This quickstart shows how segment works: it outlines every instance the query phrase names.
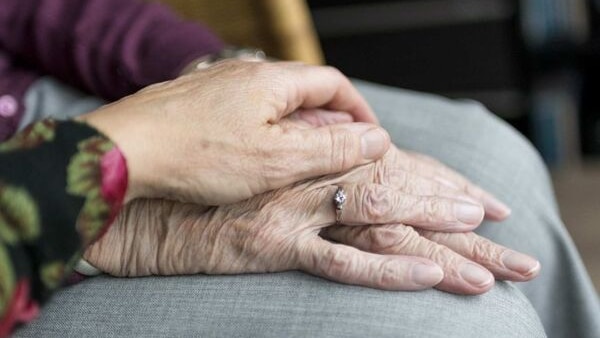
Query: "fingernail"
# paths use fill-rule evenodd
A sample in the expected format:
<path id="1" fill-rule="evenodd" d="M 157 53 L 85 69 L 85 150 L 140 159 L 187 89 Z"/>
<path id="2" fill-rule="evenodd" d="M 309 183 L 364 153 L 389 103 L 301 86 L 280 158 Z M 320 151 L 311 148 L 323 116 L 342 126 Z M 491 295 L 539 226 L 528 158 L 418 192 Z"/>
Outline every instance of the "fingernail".
<path id="1" fill-rule="evenodd" d="M 483 203 L 486 210 L 488 214 L 492 215 L 497 219 L 503 219 L 507 217 L 511 214 L 511 209 L 506 205 L 495 198 L 491 196 L 485 196 L 483 199 Z"/>
<path id="2" fill-rule="evenodd" d="M 456 218 L 461 222 L 467 224 L 472 225 L 476 225 L 480 224 L 483 219 L 484 215 L 484 211 L 482 206 L 473 204 L 463 203 L 457 203 L 454 209 Z"/>
<path id="3" fill-rule="evenodd" d="M 362 152 L 363 158 L 368 159 L 375 159 L 380 157 L 384 154 L 387 149 L 388 141 L 388 137 L 386 132 L 379 128 L 374 128 L 369 130 L 361 136 L 361 142 Z"/>
<path id="4" fill-rule="evenodd" d="M 493 281 L 493 277 L 491 273 L 483 268 L 471 263 L 464 263 L 460 269 L 459 273 L 464 280 L 470 284 L 477 287 L 482 287 L 489 284 Z"/>
<path id="5" fill-rule="evenodd" d="M 439 266 L 435 265 L 423 264 L 419 263 L 412 266 L 411 276 L 414 283 L 425 286 L 433 286 L 437 284 L 442 280 L 444 275 L 442 270 Z"/>
<path id="6" fill-rule="evenodd" d="M 503 256 L 502 261 L 507 268 L 514 271 L 524 275 L 530 275 L 536 273 L 541 268 L 540 263 L 536 260 L 526 255 L 514 252 L 509 252 Z"/>

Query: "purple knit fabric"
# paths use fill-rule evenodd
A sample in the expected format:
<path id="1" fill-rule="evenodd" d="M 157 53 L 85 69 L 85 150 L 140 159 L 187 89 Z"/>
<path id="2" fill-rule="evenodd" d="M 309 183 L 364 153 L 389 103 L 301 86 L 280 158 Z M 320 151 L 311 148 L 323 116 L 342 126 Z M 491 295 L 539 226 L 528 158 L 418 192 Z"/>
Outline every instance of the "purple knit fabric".
<path id="1" fill-rule="evenodd" d="M 15 132 L 19 124 L 19 122 L 24 111 L 24 107 L 22 99 L 27 89 L 35 80 L 39 76 L 34 72 L 14 65 L 9 58 L 0 51 L 0 97 L 8 96 L 14 99 L 17 103 L 16 110 L 12 116 L 5 116 L 0 113 L 0 142 L 6 139 Z"/>
<path id="2" fill-rule="evenodd" d="M 147 85 L 176 77 L 183 67 L 197 57 L 222 50 L 223 43 L 205 27 L 195 23 L 183 21 L 162 5 L 134 0 L 1 0 L 0 5 L 0 95 L 13 95 L 20 104 L 17 117 L 0 119 L 0 141 L 13 133 L 23 111 L 22 100 L 24 94 L 38 74 L 51 75 L 65 82 L 108 100 L 114 100 L 132 93 Z"/>

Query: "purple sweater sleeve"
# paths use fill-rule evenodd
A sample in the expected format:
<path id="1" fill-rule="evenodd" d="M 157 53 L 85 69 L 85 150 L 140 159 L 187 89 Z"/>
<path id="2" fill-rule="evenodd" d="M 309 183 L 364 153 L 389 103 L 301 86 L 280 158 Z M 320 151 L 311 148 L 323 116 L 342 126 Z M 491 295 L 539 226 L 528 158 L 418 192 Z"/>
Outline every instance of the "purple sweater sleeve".
<path id="1" fill-rule="evenodd" d="M 136 0 L 1 0 L 0 5 L 0 49 L 22 64 L 27 64 L 37 69 L 40 73 L 52 75 L 66 82 L 109 100 L 120 98 L 150 84 L 176 77 L 183 67 L 197 57 L 222 50 L 223 43 L 206 28 L 198 24 L 183 21 L 162 5 Z"/>
<path id="2" fill-rule="evenodd" d="M 22 115 L 24 111 L 23 99 L 28 88 L 35 80 L 39 76 L 34 71 L 17 66 L 9 57 L 0 50 L 0 143 L 10 137 L 17 129 Z"/>

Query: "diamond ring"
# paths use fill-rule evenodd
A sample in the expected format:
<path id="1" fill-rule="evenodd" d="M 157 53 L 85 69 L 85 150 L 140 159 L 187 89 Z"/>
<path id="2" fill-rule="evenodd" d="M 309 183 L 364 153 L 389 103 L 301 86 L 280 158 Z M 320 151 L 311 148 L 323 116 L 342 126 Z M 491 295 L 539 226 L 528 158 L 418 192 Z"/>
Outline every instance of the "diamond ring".
<path id="1" fill-rule="evenodd" d="M 346 197 L 345 191 L 340 187 L 338 187 L 336 191 L 333 199 L 336 213 L 336 223 L 340 224 L 344 204 L 345 204 L 347 198 Z"/>

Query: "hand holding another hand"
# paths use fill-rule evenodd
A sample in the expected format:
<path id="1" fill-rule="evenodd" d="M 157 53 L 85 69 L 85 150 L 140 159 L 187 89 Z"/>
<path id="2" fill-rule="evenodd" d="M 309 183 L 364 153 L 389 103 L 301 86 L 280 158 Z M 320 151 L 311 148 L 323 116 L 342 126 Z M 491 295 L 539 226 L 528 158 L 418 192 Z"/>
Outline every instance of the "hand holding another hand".
<path id="1" fill-rule="evenodd" d="M 130 182 L 127 196 L 129 200 L 140 197 L 160 197 L 206 205 L 233 203 L 304 179 L 347 170 L 355 166 L 371 162 L 381 157 L 390 146 L 388 133 L 376 125 L 377 121 L 372 111 L 347 78 L 334 68 L 303 65 L 298 63 L 226 61 L 167 82 L 150 86 L 133 95 L 84 116 L 80 118 L 104 132 L 117 144 L 124 154 L 128 165 Z M 323 126 L 315 129 L 283 129 L 276 122 L 299 109 L 321 109 L 347 112 L 358 122 Z"/>
<path id="2" fill-rule="evenodd" d="M 164 197 L 197 203 L 189 204 L 161 199 L 136 199 L 127 205 L 107 234 L 87 250 L 84 257 L 96 267 L 117 276 L 196 274 L 226 274 L 281 271 L 297 269 L 345 283 L 395 290 L 415 290 L 433 287 L 456 293 L 473 294 L 485 292 L 492 287 L 494 278 L 523 281 L 536 277 L 540 267 L 536 260 L 493 243 L 471 232 L 484 219 L 503 220 L 511 211 L 491 195 L 440 163 L 428 157 L 389 147 L 389 136 L 376 125 L 351 121 L 377 122 L 369 108 L 345 77 L 333 69 L 289 63 L 238 62 L 224 62 L 170 82 L 152 86 L 128 98 L 86 116 L 85 120 L 110 134 L 124 152 L 129 164 L 132 186 L 130 197 Z M 337 188 L 344 188 L 348 199 L 338 225 L 333 205 L 333 196 Z M 329 173 L 319 179 L 301 180 Z"/>

